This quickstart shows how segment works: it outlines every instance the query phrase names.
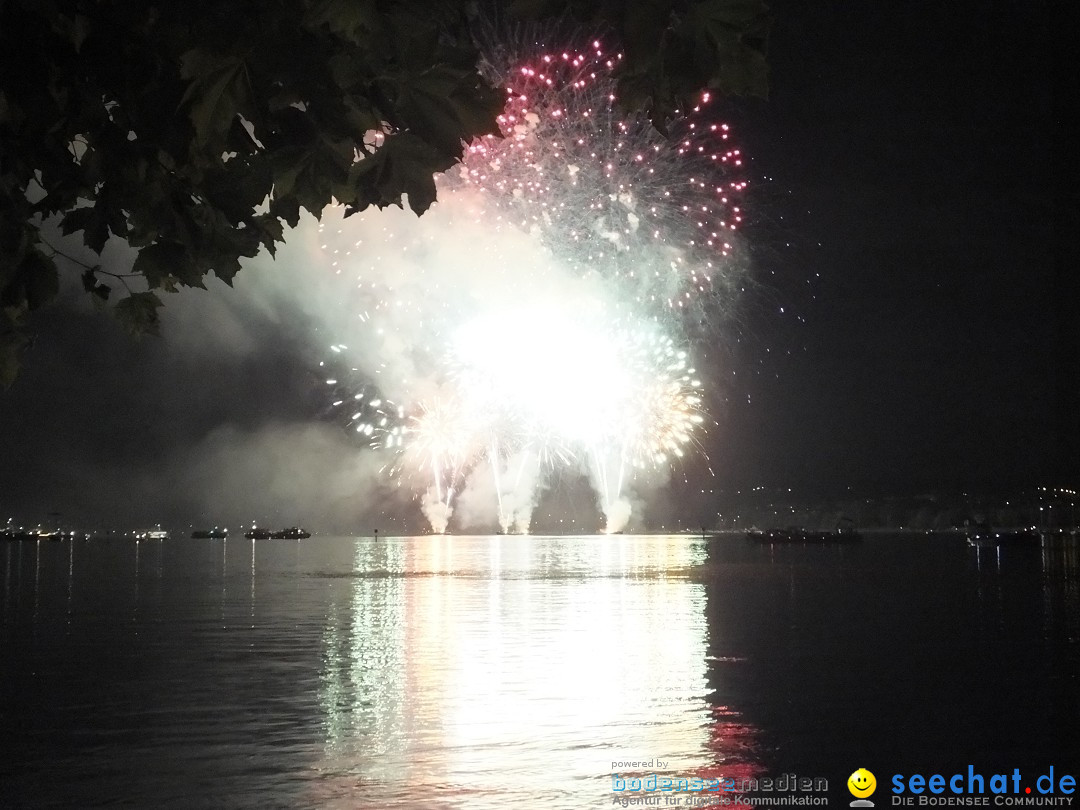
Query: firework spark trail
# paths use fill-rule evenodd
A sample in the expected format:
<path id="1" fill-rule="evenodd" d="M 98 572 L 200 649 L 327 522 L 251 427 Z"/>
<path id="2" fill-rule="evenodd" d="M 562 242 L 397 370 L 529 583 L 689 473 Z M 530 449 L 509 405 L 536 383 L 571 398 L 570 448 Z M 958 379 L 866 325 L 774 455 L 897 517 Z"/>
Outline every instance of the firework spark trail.
<path id="1" fill-rule="evenodd" d="M 445 531 L 462 489 L 475 485 L 483 468 L 489 469 L 497 519 L 505 531 L 526 531 L 541 485 L 552 470 L 577 465 L 591 475 L 611 531 L 621 529 L 630 515 L 625 489 L 640 474 L 666 466 L 694 445 L 703 421 L 702 384 L 680 342 L 699 323 L 730 307 L 742 278 L 741 264 L 732 260 L 734 230 L 741 220 L 742 160 L 726 129 L 697 108 L 676 124 L 671 141 L 658 134 L 643 117 L 623 118 L 617 111 L 610 72 L 620 59 L 594 43 L 582 51 L 541 53 L 501 70 L 508 97 L 502 139 L 486 138 L 471 145 L 462 165 L 439 181 L 439 202 L 419 221 L 390 210 L 356 217 L 337 227 L 320 225 L 321 250 L 352 293 L 344 298 L 355 314 L 329 360 L 333 401 L 368 445 L 393 454 L 392 471 L 427 482 L 421 504 L 435 531 Z M 368 356 L 359 361 L 346 345 L 364 346 Z"/>
<path id="2" fill-rule="evenodd" d="M 624 117 L 617 107 L 611 72 L 622 59 L 619 53 L 606 53 L 598 40 L 583 49 L 537 53 L 523 65 L 513 56 L 489 68 L 491 78 L 507 86 L 507 106 L 500 120 L 504 138 L 489 136 L 473 144 L 457 174 L 460 182 L 480 187 L 493 202 L 494 212 L 525 230 L 539 229 L 569 267 L 581 273 L 597 273 L 616 282 L 621 290 L 647 309 L 688 309 L 716 299 L 715 292 L 730 302 L 736 276 L 726 271 L 725 260 L 734 251 L 732 233 L 743 219 L 739 199 L 745 188 L 741 151 L 730 143 L 729 126 L 707 118 L 710 95 L 703 94 L 701 104 L 673 123 L 669 138 L 660 134 L 643 115 Z M 653 260 L 641 263 L 643 252 Z"/>

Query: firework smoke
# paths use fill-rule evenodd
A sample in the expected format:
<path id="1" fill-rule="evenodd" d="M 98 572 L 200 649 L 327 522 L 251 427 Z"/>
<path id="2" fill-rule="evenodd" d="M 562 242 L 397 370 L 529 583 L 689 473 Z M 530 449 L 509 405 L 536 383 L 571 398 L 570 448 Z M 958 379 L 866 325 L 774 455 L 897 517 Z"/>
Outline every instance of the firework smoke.
<path id="1" fill-rule="evenodd" d="M 581 50 L 542 52 L 493 67 L 508 90 L 502 139 L 487 137 L 471 145 L 462 164 L 439 181 L 439 201 L 421 220 L 394 209 L 338 220 L 331 216 L 320 226 L 319 247 L 339 286 L 338 306 L 325 322 L 334 335 L 325 365 L 328 391 L 344 422 L 386 460 L 386 469 L 416 489 L 422 510 L 435 531 L 445 531 L 459 505 L 461 526 L 498 523 L 504 531 L 527 532 L 543 484 L 562 467 L 587 471 L 611 532 L 621 530 L 630 519 L 630 490 L 693 448 L 703 420 L 702 384 L 689 359 L 694 331 L 731 307 L 741 276 L 733 257 L 734 230 L 742 218 L 738 198 L 744 187 L 739 150 L 730 145 L 728 129 L 698 107 L 677 123 L 671 140 L 659 135 L 643 117 L 623 117 L 617 110 L 610 73 L 621 58 L 596 42 Z"/>

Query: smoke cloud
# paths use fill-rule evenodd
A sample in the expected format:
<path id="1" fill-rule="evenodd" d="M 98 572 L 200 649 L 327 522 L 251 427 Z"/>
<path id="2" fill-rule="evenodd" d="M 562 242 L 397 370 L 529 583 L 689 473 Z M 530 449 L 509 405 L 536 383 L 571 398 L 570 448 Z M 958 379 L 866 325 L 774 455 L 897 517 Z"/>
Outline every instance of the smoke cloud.
<path id="1" fill-rule="evenodd" d="M 537 54 L 541 68 L 506 75 L 529 86 L 509 98 L 503 138 L 472 145 L 464 163 L 440 180 L 439 200 L 422 218 L 397 207 L 343 218 L 341 209 L 328 209 L 320 223 L 306 215 L 277 252 L 248 262 L 229 291 L 218 281 L 170 296 L 163 313 L 163 339 L 123 373 L 111 366 L 91 396 L 119 427 L 135 414 L 152 413 L 143 438 L 123 452 L 84 453 L 69 468 L 89 470 L 114 458 L 128 493 L 142 492 L 137 447 L 155 446 L 154 466 L 174 494 L 149 499 L 210 518 L 211 513 L 261 521 L 289 513 L 316 524 L 366 522 L 388 512 L 424 518 L 434 532 L 454 527 L 527 532 L 541 496 L 565 474 L 586 474 L 610 532 L 633 526 L 642 504 L 667 481 L 661 471 L 689 450 L 701 419 L 701 380 L 687 345 L 687 324 L 704 323 L 737 286 L 743 273 L 730 259 L 742 180 L 723 177 L 719 167 L 742 165 L 738 152 L 726 144 L 726 127 L 692 125 L 668 142 L 644 120 L 622 121 L 611 98 L 610 57 L 594 46 L 574 59 Z M 111 245 L 113 270 L 130 265 L 130 252 Z M 93 475 L 84 488 L 94 492 L 106 475 Z"/>

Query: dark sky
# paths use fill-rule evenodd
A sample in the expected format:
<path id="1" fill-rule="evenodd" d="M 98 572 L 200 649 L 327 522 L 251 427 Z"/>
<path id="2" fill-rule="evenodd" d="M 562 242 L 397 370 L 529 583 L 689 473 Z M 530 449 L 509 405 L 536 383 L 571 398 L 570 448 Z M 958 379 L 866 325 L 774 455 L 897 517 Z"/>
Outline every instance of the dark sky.
<path id="1" fill-rule="evenodd" d="M 1058 452 L 1067 425 L 1076 437 L 1076 284 L 1060 272 L 1063 210 L 1055 108 L 1063 91 L 1051 41 L 1055 22 L 1046 3 L 898 3 L 775 4 L 771 99 L 747 112 L 744 131 L 757 167 L 773 179 L 759 204 L 754 236 L 758 275 L 768 291 L 749 315 L 743 366 L 750 372 L 750 403 L 733 401 L 732 432 L 739 484 L 759 478 L 763 484 L 908 492 L 945 487 L 1009 488 L 1076 475 L 1076 456 Z"/>
<path id="2" fill-rule="evenodd" d="M 1046 3 L 801 3 L 775 2 L 769 101 L 739 103 L 731 118 L 752 164 L 747 237 L 757 286 L 745 300 L 729 345 L 713 354 L 734 367 L 708 441 L 717 478 L 703 485 L 731 491 L 765 485 L 830 496 L 852 489 L 872 495 L 958 488 L 997 490 L 1078 482 L 1077 286 L 1068 235 L 1077 233 L 1075 193 L 1063 178 L 1061 112 L 1068 109 L 1061 21 Z M 0 396 L 0 508 L 22 520 L 41 521 L 50 510 L 80 523 L 243 520 L 327 522 L 326 530 L 369 520 L 365 499 L 323 481 L 371 481 L 350 467 L 350 450 L 325 422 L 303 318 L 272 300 L 235 335 L 213 336 L 229 352 L 189 346 L 202 321 L 212 331 L 229 305 L 227 291 L 217 290 L 208 315 L 191 305 L 167 319 L 164 339 L 133 342 L 84 303 L 60 306 L 35 322 L 38 337 L 16 386 Z"/>

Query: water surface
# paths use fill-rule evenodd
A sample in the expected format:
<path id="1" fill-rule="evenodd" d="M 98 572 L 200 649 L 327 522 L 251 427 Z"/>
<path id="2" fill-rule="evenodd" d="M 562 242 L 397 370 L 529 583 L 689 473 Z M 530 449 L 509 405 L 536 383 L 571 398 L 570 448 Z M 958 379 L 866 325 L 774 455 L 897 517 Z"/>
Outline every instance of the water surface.
<path id="1" fill-rule="evenodd" d="M 613 761 L 653 760 L 653 768 L 614 768 L 623 773 L 750 777 L 792 773 L 829 778 L 838 805 L 846 776 L 856 767 L 907 772 L 971 763 L 983 769 L 1080 763 L 1080 555 L 1074 542 L 1052 541 L 1040 549 L 971 550 L 954 538 L 878 536 L 854 547 L 757 546 L 738 537 L 621 537 L 429 537 L 394 539 L 317 537 L 302 541 L 192 540 L 7 543 L 0 547 L 3 580 L 0 634 L 0 806 L 502 808 L 610 807 Z"/>

